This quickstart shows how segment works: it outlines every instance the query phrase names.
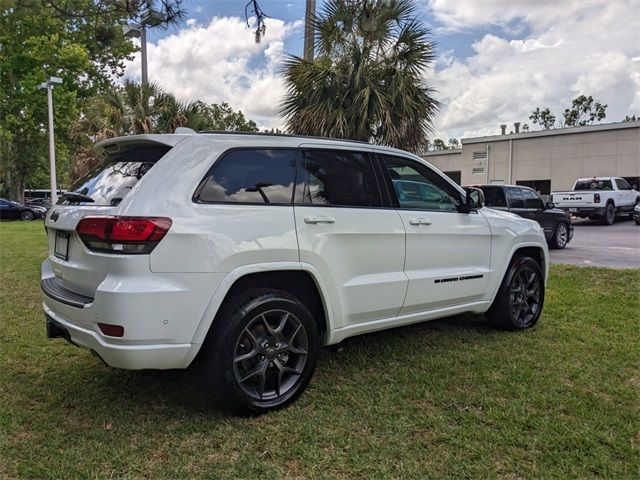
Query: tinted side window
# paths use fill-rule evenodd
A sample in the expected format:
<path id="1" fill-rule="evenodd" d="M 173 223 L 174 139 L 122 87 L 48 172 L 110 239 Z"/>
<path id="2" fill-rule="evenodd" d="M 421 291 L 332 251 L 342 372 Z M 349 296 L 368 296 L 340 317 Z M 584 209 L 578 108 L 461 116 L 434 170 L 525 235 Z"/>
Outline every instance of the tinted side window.
<path id="1" fill-rule="evenodd" d="M 616 183 L 619 190 L 630 190 L 631 188 L 627 181 L 623 179 L 616 179 Z"/>
<path id="2" fill-rule="evenodd" d="M 507 205 L 504 191 L 502 187 L 481 187 L 485 196 L 485 205 L 491 207 L 507 207 Z"/>
<path id="3" fill-rule="evenodd" d="M 444 179 L 424 165 L 405 158 L 389 156 L 381 156 L 389 174 L 400 208 L 409 208 L 434 210 L 457 211 L 461 198 L 459 192 Z"/>
<path id="4" fill-rule="evenodd" d="M 507 195 L 509 206 L 511 208 L 524 208 L 524 200 L 521 189 L 516 187 L 504 187 Z"/>
<path id="5" fill-rule="evenodd" d="M 542 201 L 535 192 L 527 189 L 523 189 L 522 191 L 524 198 L 524 204 L 525 208 L 532 209 L 542 209 L 543 205 Z"/>
<path id="6" fill-rule="evenodd" d="M 297 149 L 242 149 L 230 151 L 217 161 L 210 172 L 197 191 L 195 197 L 196 201 L 207 203 L 213 202 L 240 203 L 291 204 L 297 153 Z"/>
<path id="7" fill-rule="evenodd" d="M 363 153 L 337 150 L 306 150 L 304 154 L 304 176 L 305 184 L 302 203 L 310 205 L 369 207 L 378 207 L 382 205 L 380 193 L 371 161 L 368 155 Z"/>

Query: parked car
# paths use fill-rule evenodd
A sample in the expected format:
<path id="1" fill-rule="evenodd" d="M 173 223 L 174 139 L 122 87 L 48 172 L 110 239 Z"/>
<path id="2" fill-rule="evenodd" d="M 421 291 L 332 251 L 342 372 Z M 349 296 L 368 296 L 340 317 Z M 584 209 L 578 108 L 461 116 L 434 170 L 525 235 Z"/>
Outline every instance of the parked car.
<path id="1" fill-rule="evenodd" d="M 631 187 L 625 179 L 617 177 L 593 177 L 591 178 L 580 178 L 576 180 L 572 191 L 552 193 L 552 200 L 556 206 L 577 217 L 597 220 L 606 225 L 612 225 L 615 221 L 616 215 L 626 213 L 632 215 L 634 206 L 640 203 L 640 193 Z"/>
<path id="2" fill-rule="evenodd" d="M 44 208 L 47 210 L 51 207 L 51 199 L 49 198 L 35 198 L 37 199 L 32 199 L 25 202 L 25 205 L 30 206 L 36 206 Z"/>
<path id="3" fill-rule="evenodd" d="M 474 187 L 481 189 L 484 195 L 484 204 L 489 207 L 500 210 L 512 212 L 524 218 L 528 218 L 537 221 L 542 227 L 548 244 L 551 248 L 562 249 L 572 240 L 574 230 L 570 215 L 562 210 L 556 208 L 552 202 L 545 203 L 535 191 L 528 187 L 513 185 L 492 185 L 475 185 Z"/>
<path id="4" fill-rule="evenodd" d="M 636 225 L 640 225 L 640 203 L 639 203 L 635 205 L 632 217 L 636 224 Z"/>
<path id="5" fill-rule="evenodd" d="M 41 284 L 48 337 L 62 337 L 99 355 L 110 366 L 129 369 L 186 369 L 198 355 L 208 389 L 227 406 L 261 412 L 285 406 L 299 396 L 310 380 L 322 345 L 336 344 L 351 336 L 467 312 L 484 313 L 490 323 L 504 329 L 523 330 L 534 326 L 542 313 L 548 269 L 548 250 L 540 224 L 509 213 L 482 207 L 476 192 L 466 191 L 418 157 L 403 151 L 356 142 L 279 135 L 182 133 L 120 137 L 99 142 L 95 149 L 106 160 L 74 185 L 48 213 L 45 224 L 51 253 L 43 264 Z M 436 206 L 428 199 L 398 197 L 393 180 L 421 182 L 440 195 Z"/>
<path id="6" fill-rule="evenodd" d="M 47 210 L 44 208 L 37 206 L 24 205 L 4 198 L 0 198 L 0 219 L 4 220 L 7 219 L 19 219 L 24 221 L 28 221 L 44 217 Z"/>

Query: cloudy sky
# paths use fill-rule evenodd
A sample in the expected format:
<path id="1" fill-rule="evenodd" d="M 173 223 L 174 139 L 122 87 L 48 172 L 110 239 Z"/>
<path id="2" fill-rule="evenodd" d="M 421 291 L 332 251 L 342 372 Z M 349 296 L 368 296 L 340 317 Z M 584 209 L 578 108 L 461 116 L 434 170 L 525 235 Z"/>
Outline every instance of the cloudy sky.
<path id="1" fill-rule="evenodd" d="M 578 94 L 590 95 L 608 105 L 606 122 L 622 120 L 627 114 L 640 114 L 640 0 L 416 0 L 421 19 L 429 26 L 437 46 L 438 60 L 433 70 L 426 73 L 427 82 L 435 88 L 443 107 L 436 121 L 437 136 L 447 139 L 499 133 L 500 123 L 528 122 L 529 112 L 538 106 L 551 108 L 558 115 Z M 200 99 L 209 102 L 227 102 L 263 127 L 278 127 L 283 125 L 276 108 L 284 90 L 279 75 L 281 61 L 286 53 L 302 55 L 304 0 L 260 0 L 261 7 L 269 17 L 265 39 L 257 45 L 244 19 L 244 0 L 185 0 L 188 21 L 166 31 L 151 31 L 149 48 L 149 77 L 184 100 Z M 139 78 L 139 58 L 127 67 L 127 77 Z"/>

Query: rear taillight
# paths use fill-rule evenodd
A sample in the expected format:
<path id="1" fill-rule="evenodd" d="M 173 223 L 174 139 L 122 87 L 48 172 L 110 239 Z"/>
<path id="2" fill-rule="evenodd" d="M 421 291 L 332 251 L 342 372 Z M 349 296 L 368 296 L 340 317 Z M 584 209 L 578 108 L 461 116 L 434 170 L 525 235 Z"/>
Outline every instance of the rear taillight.
<path id="1" fill-rule="evenodd" d="M 89 216 L 83 218 L 77 225 L 76 232 L 85 245 L 91 250 L 99 252 L 129 254 L 146 254 L 151 252 L 168 231 L 172 224 L 171 218 L 161 217 L 128 217 L 106 216 Z"/>
<path id="2" fill-rule="evenodd" d="M 593 199 L 594 197 L 594 203 L 600 203 L 600 194 L 596 193 L 595 192 Z"/>

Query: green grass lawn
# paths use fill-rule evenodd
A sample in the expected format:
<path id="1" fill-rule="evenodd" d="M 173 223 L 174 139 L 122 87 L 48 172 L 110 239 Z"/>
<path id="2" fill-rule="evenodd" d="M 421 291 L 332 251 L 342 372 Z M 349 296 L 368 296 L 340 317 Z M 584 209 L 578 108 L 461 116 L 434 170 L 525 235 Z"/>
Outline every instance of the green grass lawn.
<path id="1" fill-rule="evenodd" d="M 561 266 L 552 267 L 543 317 L 535 329 L 521 333 L 500 332 L 487 327 L 480 316 L 464 316 L 350 339 L 335 347 L 323 350 L 315 377 L 299 401 L 287 409 L 257 418 L 234 418 L 209 407 L 190 371 L 135 372 L 110 369 L 89 353 L 59 340 L 46 340 L 40 302 L 39 266 L 47 251 L 42 223 L 2 222 L 0 230 L 0 477 L 94 478 L 175 477 L 231 478 L 613 478 L 637 478 L 640 474 L 640 272 Z"/>

